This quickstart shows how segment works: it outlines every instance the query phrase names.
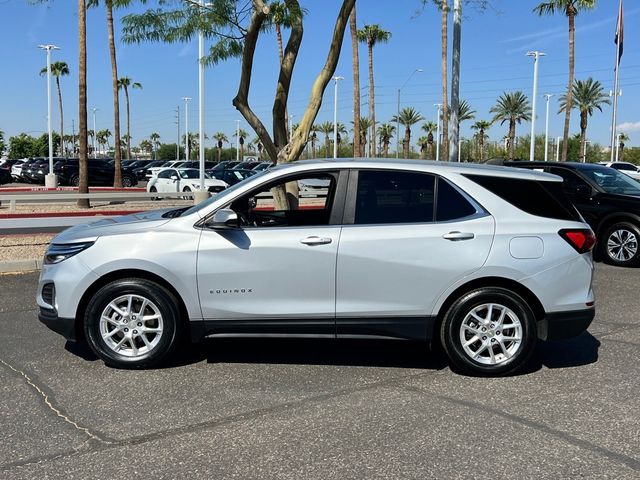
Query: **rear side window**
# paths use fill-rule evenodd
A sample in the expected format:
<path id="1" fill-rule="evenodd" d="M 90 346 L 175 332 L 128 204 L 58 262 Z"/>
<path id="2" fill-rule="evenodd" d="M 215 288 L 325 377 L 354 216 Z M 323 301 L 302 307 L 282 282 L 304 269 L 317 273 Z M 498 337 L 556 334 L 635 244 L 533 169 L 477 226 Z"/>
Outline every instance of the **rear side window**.
<path id="1" fill-rule="evenodd" d="M 556 182 L 518 179 L 505 177 L 497 177 L 481 175 L 465 175 L 470 179 L 514 206 L 532 215 L 563 220 L 581 221 L 580 215 L 571 204 L 562 190 L 562 183 Z"/>
<path id="2" fill-rule="evenodd" d="M 458 191 L 450 184 L 445 180 L 439 177 L 437 187 L 436 221 L 440 222 L 456 220 L 471 216 L 477 213 L 477 209 Z"/>

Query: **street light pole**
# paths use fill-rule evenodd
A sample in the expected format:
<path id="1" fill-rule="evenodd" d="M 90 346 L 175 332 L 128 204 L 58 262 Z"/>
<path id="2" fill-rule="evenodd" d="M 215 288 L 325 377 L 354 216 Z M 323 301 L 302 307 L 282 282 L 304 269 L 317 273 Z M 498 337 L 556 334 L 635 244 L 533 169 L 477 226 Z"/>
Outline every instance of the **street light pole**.
<path id="1" fill-rule="evenodd" d="M 93 131 L 94 133 L 92 137 L 92 146 L 94 154 L 94 159 L 97 158 L 97 152 L 95 147 L 96 129 L 96 111 L 99 110 L 95 107 L 92 108 L 93 116 Z"/>
<path id="2" fill-rule="evenodd" d="M 205 90 L 204 67 L 203 63 L 204 55 L 204 36 L 202 30 L 199 30 L 198 42 L 199 46 L 198 60 L 199 66 L 199 171 L 200 189 L 199 196 L 204 198 L 197 197 L 193 199 L 198 203 L 198 200 L 203 200 L 209 196 L 205 189 L 205 181 L 204 177 L 205 161 L 204 126 Z M 204 8 L 205 4 L 204 0 L 200 0 L 200 7 Z"/>
<path id="3" fill-rule="evenodd" d="M 400 129 L 399 125 L 400 107 L 400 97 L 401 91 L 411 79 L 415 73 L 419 73 L 423 72 L 423 69 L 417 67 L 410 75 L 401 87 L 397 91 L 397 104 L 396 127 L 396 158 L 399 158 L 399 137 Z"/>
<path id="4" fill-rule="evenodd" d="M 620 144 L 621 134 L 618 133 L 616 136 L 615 155 L 615 162 L 618 162 L 619 160 L 619 154 Z M 585 156 L 586 158 L 586 153 Z"/>
<path id="5" fill-rule="evenodd" d="M 337 114 L 338 92 L 338 82 L 344 79 L 344 77 L 338 76 L 334 76 L 333 79 L 335 83 L 334 90 L 334 140 L 333 159 L 337 158 L 338 153 L 337 134 L 338 136 Z"/>
<path id="6" fill-rule="evenodd" d="M 240 139 L 240 120 L 236 120 L 237 124 L 236 133 L 236 159 L 239 163 L 240 159 L 240 143 L 239 145 Z"/>
<path id="7" fill-rule="evenodd" d="M 190 99 L 191 101 L 191 97 L 181 97 L 184 101 L 185 105 L 185 160 L 188 161 L 190 160 L 189 144 L 189 140 L 188 117 L 188 103 Z"/>
<path id="8" fill-rule="evenodd" d="M 440 159 L 440 127 L 441 123 L 440 118 L 441 114 L 442 104 L 434 104 L 437 108 L 437 125 L 436 146 L 436 156 L 435 161 L 439 161 Z"/>
<path id="9" fill-rule="evenodd" d="M 535 132 L 536 110 L 537 97 L 538 83 L 538 65 L 539 57 L 547 55 L 545 53 L 537 51 L 532 51 L 527 53 L 527 57 L 528 56 L 534 57 L 534 69 L 533 88 L 532 111 L 531 130 L 530 161 L 533 161 L 535 156 Z"/>
<path id="10" fill-rule="evenodd" d="M 560 161 L 559 160 L 560 148 L 561 137 L 557 137 L 556 140 L 556 162 Z"/>
<path id="11" fill-rule="evenodd" d="M 53 149 L 52 126 L 52 122 L 51 113 L 52 109 L 51 88 L 51 50 L 59 50 L 59 47 L 50 44 L 37 46 L 41 49 L 46 50 L 47 54 L 47 89 L 48 111 L 48 137 L 49 159 L 49 172 L 45 178 L 45 184 L 47 188 L 53 188 L 57 187 L 57 177 L 53 172 Z"/>
<path id="12" fill-rule="evenodd" d="M 545 145 L 544 162 L 548 161 L 548 150 L 549 120 L 549 114 L 550 98 L 554 95 L 552 94 L 545 94 L 544 96 L 546 100 L 546 109 L 545 132 Z"/>

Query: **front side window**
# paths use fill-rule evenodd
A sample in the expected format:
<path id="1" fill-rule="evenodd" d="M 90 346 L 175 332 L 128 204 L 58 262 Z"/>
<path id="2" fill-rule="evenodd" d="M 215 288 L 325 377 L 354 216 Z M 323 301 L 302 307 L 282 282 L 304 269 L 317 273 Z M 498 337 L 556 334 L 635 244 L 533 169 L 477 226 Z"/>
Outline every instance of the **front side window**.
<path id="1" fill-rule="evenodd" d="M 617 170 L 602 166 L 591 165 L 581 169 L 581 173 L 589 178 L 593 181 L 607 193 L 640 196 L 640 185 L 637 181 L 625 174 L 621 173 Z"/>
<path id="2" fill-rule="evenodd" d="M 175 173 L 173 170 L 169 169 L 165 169 L 165 170 L 160 171 L 157 176 L 158 179 L 169 179 L 173 173 L 174 175 Z"/>
<path id="3" fill-rule="evenodd" d="M 291 178 L 259 188 L 241 197 L 233 202 L 230 207 L 237 213 L 243 226 L 248 227 L 272 227 L 313 226 L 328 225 L 336 189 L 336 175 L 328 173 L 315 173 L 310 175 Z"/>

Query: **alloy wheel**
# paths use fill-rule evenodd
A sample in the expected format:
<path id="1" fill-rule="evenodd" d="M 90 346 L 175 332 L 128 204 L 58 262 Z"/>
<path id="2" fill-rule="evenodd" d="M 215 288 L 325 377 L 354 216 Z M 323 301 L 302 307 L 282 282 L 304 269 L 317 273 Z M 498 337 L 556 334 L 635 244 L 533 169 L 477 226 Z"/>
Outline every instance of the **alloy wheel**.
<path id="1" fill-rule="evenodd" d="M 607 240 L 607 252 L 610 258 L 622 262 L 626 262 L 634 258 L 638 251 L 638 241 L 634 232 L 626 229 L 615 229 L 609 236 Z"/>

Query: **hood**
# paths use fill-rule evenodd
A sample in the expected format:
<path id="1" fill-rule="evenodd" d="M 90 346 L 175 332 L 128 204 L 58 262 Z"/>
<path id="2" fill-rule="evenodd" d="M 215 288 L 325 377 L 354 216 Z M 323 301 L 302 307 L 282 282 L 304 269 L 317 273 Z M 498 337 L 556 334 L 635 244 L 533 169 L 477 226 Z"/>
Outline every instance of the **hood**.
<path id="1" fill-rule="evenodd" d="M 71 243 L 89 241 L 95 241 L 98 237 L 103 236 L 125 234 L 136 231 L 153 229 L 165 224 L 171 220 L 171 218 L 163 218 L 163 215 L 174 208 L 157 210 L 121 216 L 106 218 L 102 218 L 96 221 L 74 226 L 62 232 L 53 239 L 51 243 Z"/>

